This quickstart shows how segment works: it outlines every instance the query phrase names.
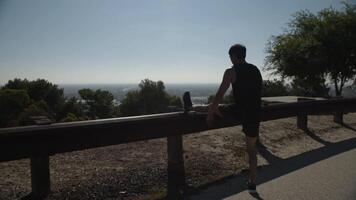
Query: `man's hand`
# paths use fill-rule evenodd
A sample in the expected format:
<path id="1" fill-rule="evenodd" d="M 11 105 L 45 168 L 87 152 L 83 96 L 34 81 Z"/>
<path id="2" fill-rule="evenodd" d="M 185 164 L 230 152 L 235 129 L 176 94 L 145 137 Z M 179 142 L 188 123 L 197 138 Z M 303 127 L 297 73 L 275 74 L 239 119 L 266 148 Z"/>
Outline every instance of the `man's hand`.
<path id="1" fill-rule="evenodd" d="M 214 122 L 214 118 L 216 114 L 217 115 L 221 117 L 222 117 L 222 115 L 218 108 L 219 107 L 213 108 L 213 106 L 211 105 L 209 105 L 209 109 L 207 117 L 206 122 L 209 127 L 212 127 Z"/>

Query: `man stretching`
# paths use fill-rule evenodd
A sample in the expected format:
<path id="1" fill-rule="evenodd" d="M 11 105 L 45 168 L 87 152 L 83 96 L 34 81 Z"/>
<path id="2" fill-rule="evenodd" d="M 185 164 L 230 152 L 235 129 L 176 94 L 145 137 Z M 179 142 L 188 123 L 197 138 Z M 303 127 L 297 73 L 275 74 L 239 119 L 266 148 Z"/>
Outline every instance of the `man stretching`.
<path id="1" fill-rule="evenodd" d="M 230 48 L 229 53 L 230 59 L 233 65 L 233 66 L 225 71 L 222 82 L 211 105 L 210 104 L 207 119 L 207 123 L 210 127 L 214 121 L 214 115 L 218 115 L 221 116 L 218 106 L 230 84 L 232 85 L 234 101 L 236 106 L 233 111 L 242 123 L 242 129 L 246 136 L 247 151 L 249 159 L 249 178 L 247 182 L 247 186 L 250 193 L 256 193 L 256 181 L 257 167 L 256 144 L 259 132 L 260 113 L 261 103 L 261 92 L 262 78 L 259 69 L 252 64 L 250 64 L 245 61 L 246 53 L 246 47 L 240 44 L 235 44 Z"/>

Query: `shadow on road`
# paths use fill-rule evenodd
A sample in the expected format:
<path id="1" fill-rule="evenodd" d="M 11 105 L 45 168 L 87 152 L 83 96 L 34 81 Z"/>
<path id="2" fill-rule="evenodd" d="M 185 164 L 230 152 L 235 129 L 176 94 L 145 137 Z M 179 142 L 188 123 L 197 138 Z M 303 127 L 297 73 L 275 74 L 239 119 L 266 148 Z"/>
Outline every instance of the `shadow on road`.
<path id="1" fill-rule="evenodd" d="M 266 147 L 259 145 L 259 151 L 262 156 L 269 162 L 269 165 L 266 165 L 259 168 L 258 176 L 258 180 L 257 184 L 261 184 L 266 182 L 277 178 L 302 168 L 309 165 L 355 148 L 356 148 L 356 138 L 350 139 L 334 143 L 326 143 L 323 147 L 307 152 L 285 159 L 280 158 L 274 155 L 268 151 Z M 198 195 L 200 199 L 223 199 L 246 190 L 245 183 L 245 179 L 243 175 L 239 174 L 239 175 L 230 176 L 218 181 L 204 185 L 198 188 L 193 191 L 189 191 L 185 196 L 185 199 L 195 199 L 193 195 Z M 263 195 L 262 197 L 258 195 L 253 196 L 257 199 L 263 199 Z"/>

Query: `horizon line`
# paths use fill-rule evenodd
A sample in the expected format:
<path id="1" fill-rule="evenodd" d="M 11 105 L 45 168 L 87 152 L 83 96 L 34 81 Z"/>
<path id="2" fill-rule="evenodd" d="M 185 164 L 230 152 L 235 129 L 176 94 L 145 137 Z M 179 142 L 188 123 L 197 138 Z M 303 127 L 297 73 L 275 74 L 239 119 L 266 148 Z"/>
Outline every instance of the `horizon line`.
<path id="1" fill-rule="evenodd" d="M 137 86 L 140 82 L 139 83 L 125 82 L 120 82 L 116 83 L 55 83 L 53 84 L 62 85 L 95 85 L 93 84 L 97 85 L 101 85 L 118 84 L 137 84 Z M 217 82 L 214 83 L 212 81 L 211 83 L 207 82 L 189 82 L 185 83 L 179 82 L 162 82 L 165 84 L 221 84 Z M 158 82 L 156 81 L 155 81 L 153 82 Z"/>

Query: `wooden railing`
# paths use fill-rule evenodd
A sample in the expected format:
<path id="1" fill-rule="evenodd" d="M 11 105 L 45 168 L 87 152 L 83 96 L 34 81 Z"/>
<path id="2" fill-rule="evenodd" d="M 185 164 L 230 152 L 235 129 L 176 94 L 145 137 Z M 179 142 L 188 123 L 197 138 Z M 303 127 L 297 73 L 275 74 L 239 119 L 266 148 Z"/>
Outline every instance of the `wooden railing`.
<path id="1" fill-rule="evenodd" d="M 217 120 L 215 125 L 211 127 L 207 126 L 205 121 L 206 117 L 206 113 L 191 111 L 189 99 L 185 97 L 185 111 L 152 115 L 84 121 L 31 126 L 0 129 L 0 162 L 8 161 L 26 158 L 31 158 L 31 182 L 32 188 L 31 197 L 36 198 L 41 198 L 46 197 L 50 190 L 49 156 L 60 153 L 119 144 L 158 138 L 167 138 L 168 152 L 168 184 L 168 198 L 173 198 L 180 195 L 185 186 L 182 135 L 187 134 L 195 133 L 207 130 L 239 125 L 241 123 L 231 115 L 226 114 L 221 118 Z M 356 98 L 348 99 L 315 100 L 307 99 L 300 99 L 302 102 L 288 103 L 284 103 L 262 106 L 261 117 L 261 121 L 266 121 L 289 117 L 297 116 L 297 126 L 303 129 L 307 128 L 307 115 L 332 114 L 335 122 L 342 123 L 342 115 L 349 112 L 356 112 Z M 223 110 L 231 110 L 231 105 L 219 106 Z M 199 107 L 203 110 L 207 107 Z"/>

